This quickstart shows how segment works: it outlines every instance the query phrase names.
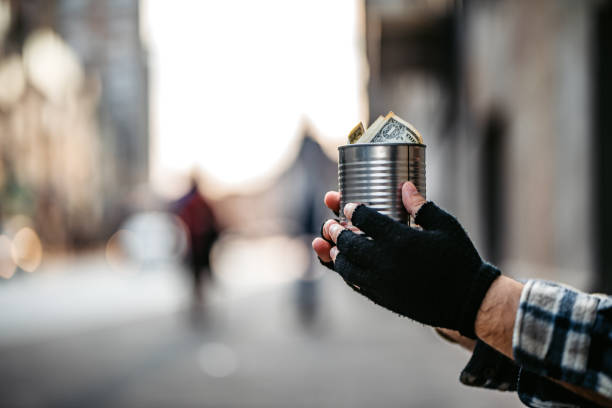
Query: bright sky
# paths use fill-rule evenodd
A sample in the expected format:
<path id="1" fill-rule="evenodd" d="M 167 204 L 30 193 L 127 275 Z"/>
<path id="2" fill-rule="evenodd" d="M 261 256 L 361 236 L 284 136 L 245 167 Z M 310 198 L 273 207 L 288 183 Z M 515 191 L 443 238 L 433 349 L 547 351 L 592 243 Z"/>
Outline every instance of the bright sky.
<path id="1" fill-rule="evenodd" d="M 262 1 L 242 0 L 207 1 L 189 0 L 142 0 L 143 36 L 150 55 L 151 127 L 152 134 L 151 179 L 158 192 L 173 195 L 183 186 L 176 180 L 196 166 L 206 174 L 209 190 L 213 185 L 216 195 L 247 188 L 256 188 L 282 170 L 295 155 L 304 122 L 311 123 L 330 155 L 335 155 L 335 147 L 343 142 L 349 130 L 359 121 L 367 117 L 365 46 L 363 36 L 363 0 L 266 0 Z"/>

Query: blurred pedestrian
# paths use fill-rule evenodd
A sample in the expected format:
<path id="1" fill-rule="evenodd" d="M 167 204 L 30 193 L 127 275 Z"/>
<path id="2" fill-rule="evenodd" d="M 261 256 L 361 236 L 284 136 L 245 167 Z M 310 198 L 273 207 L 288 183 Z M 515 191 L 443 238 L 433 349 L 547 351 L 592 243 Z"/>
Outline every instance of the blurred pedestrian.
<path id="1" fill-rule="evenodd" d="M 318 235 L 321 223 L 325 220 L 326 215 L 319 203 L 319 197 L 335 184 L 337 177 L 337 164 L 327 157 L 318 142 L 306 130 L 299 151 L 293 164 L 279 180 L 278 185 L 282 186 L 286 196 L 284 204 L 288 212 L 287 221 L 292 221 L 289 232 L 303 241 L 305 247 L 310 251 L 309 245 L 313 238 Z M 295 302 L 298 320 L 303 327 L 309 330 L 315 328 L 319 315 L 321 298 L 320 293 L 320 282 L 321 272 L 316 258 L 311 256 L 299 279 L 295 283 Z"/>
<path id="2" fill-rule="evenodd" d="M 188 236 L 188 248 L 185 260 L 191 275 L 193 287 L 193 301 L 195 306 L 204 306 L 204 295 L 207 285 L 212 279 L 212 273 L 210 263 L 210 254 L 213 246 L 219 235 L 219 230 L 212 207 L 200 191 L 196 179 L 192 177 L 189 191 L 173 204 L 173 211 L 182 221 L 186 228 Z"/>
<path id="3" fill-rule="evenodd" d="M 531 407 L 567 407 L 612 406 L 612 297 L 587 294 L 555 283 L 533 280 L 522 283 L 502 275 L 498 268 L 483 261 L 463 228 L 454 217 L 420 195 L 412 183 L 406 182 L 402 188 L 403 204 L 422 230 L 402 224 L 364 205 L 349 203 L 342 210 L 352 226 L 344 225 L 329 219 L 322 227 L 322 238 L 316 238 L 312 244 L 322 263 L 338 273 L 352 288 L 383 307 L 427 325 L 439 328 L 440 334 L 472 351 L 472 357 L 459 378 L 464 384 L 504 390 L 517 391 L 522 402 Z M 325 204 L 337 214 L 339 210 L 339 193 L 329 192 L 324 198 Z"/>

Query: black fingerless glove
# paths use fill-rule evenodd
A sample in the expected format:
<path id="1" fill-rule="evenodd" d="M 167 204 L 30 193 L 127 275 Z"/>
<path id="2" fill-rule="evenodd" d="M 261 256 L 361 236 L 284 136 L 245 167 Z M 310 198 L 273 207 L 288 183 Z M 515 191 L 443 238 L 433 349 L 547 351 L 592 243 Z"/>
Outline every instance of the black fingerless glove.
<path id="1" fill-rule="evenodd" d="M 416 229 L 395 221 L 364 205 L 358 205 L 353 214 L 351 222 L 369 237 L 346 230 L 342 231 L 337 240 L 338 253 L 333 267 L 349 285 L 382 306 L 428 325 L 457 330 L 466 337 L 476 338 L 474 324 L 478 310 L 486 293 L 493 282 L 500 274 L 499 270 L 490 264 L 483 262 L 463 228 L 455 218 L 431 202 L 426 202 L 417 214 L 414 221 L 424 229 Z"/>
<path id="2" fill-rule="evenodd" d="M 323 261 L 320 257 L 317 257 L 321 265 L 322 265 L 333 271 L 334 270 L 334 265 L 333 261 L 329 261 L 327 262 Z M 335 243 L 324 236 L 323 229 L 325 224 L 326 223 L 322 224 L 320 230 L 320 234 L 321 238 L 329 243 L 332 247 L 335 246 Z M 341 221 L 337 218 L 333 220 L 336 220 L 337 222 Z M 335 212 L 334 210 L 334 214 L 339 215 Z"/>

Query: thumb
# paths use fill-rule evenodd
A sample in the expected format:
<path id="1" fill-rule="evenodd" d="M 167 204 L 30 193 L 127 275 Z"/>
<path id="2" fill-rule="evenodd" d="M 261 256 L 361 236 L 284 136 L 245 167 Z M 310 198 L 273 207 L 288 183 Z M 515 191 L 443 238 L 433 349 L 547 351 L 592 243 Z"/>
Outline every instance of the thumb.
<path id="1" fill-rule="evenodd" d="M 414 217 L 423 204 L 425 204 L 426 200 L 417 190 L 415 186 L 412 182 L 408 181 L 403 184 L 402 189 L 402 199 L 404 206 L 409 213 Z"/>

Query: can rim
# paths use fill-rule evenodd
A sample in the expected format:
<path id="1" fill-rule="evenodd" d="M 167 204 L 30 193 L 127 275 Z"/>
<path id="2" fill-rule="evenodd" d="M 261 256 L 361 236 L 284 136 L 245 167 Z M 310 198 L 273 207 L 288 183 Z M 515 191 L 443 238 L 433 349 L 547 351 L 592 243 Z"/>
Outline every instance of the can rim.
<path id="1" fill-rule="evenodd" d="M 424 144 L 414 143 L 391 143 L 387 142 L 389 143 L 369 143 L 347 144 L 339 146 L 338 145 L 338 150 L 346 148 L 362 146 L 416 146 L 425 148 L 428 147 Z"/>

